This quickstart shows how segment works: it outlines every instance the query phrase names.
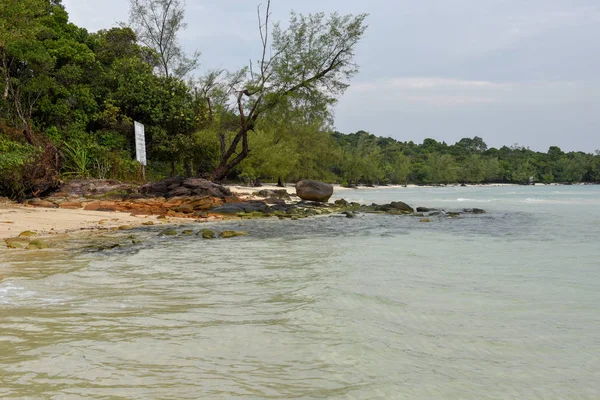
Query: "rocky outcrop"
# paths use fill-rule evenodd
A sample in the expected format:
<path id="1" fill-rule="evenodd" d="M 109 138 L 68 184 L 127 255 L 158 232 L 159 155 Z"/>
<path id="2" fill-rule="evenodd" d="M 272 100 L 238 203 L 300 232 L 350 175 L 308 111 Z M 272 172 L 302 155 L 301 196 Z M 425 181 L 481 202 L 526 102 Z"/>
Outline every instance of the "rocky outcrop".
<path id="1" fill-rule="evenodd" d="M 379 205 L 374 204 L 375 210 L 378 211 L 383 211 L 389 213 L 411 214 L 415 211 L 412 207 L 405 203 L 400 201 L 396 201 L 389 204 Z"/>
<path id="2" fill-rule="evenodd" d="M 327 202 L 333 193 L 333 186 L 325 183 L 311 180 L 301 180 L 296 185 L 296 192 L 299 197 L 303 200 L 313 201 L 320 202 Z"/>
<path id="3" fill-rule="evenodd" d="M 148 197 L 162 197 L 167 198 L 183 196 L 187 197 L 192 196 L 209 196 L 219 198 L 231 197 L 232 193 L 228 188 L 205 179 L 199 178 L 189 178 L 173 177 L 157 182 L 144 185 L 139 189 L 140 193 Z"/>

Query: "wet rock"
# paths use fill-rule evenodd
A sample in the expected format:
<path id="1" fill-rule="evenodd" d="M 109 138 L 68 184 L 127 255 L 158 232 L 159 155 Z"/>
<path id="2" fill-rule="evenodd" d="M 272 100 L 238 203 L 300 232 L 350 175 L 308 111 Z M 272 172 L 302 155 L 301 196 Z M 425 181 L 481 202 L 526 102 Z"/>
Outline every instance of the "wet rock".
<path id="1" fill-rule="evenodd" d="M 44 241 L 40 239 L 33 239 L 35 240 L 31 240 L 27 246 L 27 250 L 34 250 L 45 249 L 49 248 L 49 245 Z"/>
<path id="2" fill-rule="evenodd" d="M 231 238 L 241 236 L 245 236 L 249 235 L 249 232 L 247 231 L 236 231 L 228 230 L 220 233 L 220 237 L 223 238 Z"/>
<path id="3" fill-rule="evenodd" d="M 213 213 L 222 214 L 234 214 L 245 213 L 260 212 L 264 212 L 269 210 L 268 206 L 262 201 L 250 201 L 246 202 L 229 203 L 211 210 Z"/>
<path id="4" fill-rule="evenodd" d="M 215 232 L 209 229 L 202 229 L 196 234 L 200 236 L 201 236 L 205 239 L 212 239 L 216 238 L 216 236 Z"/>
<path id="5" fill-rule="evenodd" d="M 173 228 L 169 228 L 162 230 L 159 234 L 159 236 L 175 236 L 178 234 L 176 230 Z"/>
<path id="6" fill-rule="evenodd" d="M 311 180 L 301 180 L 296 185 L 296 192 L 299 197 L 303 200 L 313 201 L 320 202 L 327 202 L 333 193 L 333 186 L 325 183 Z"/>
<path id="7" fill-rule="evenodd" d="M 432 208 L 424 207 L 417 207 L 416 211 L 419 212 L 433 212 L 438 211 L 440 210 Z"/>
<path id="8" fill-rule="evenodd" d="M 5 241 L 7 248 L 12 249 L 22 249 L 27 247 L 29 243 L 29 239 L 25 238 L 6 238 Z"/>
<path id="9" fill-rule="evenodd" d="M 182 231 L 181 235 L 191 235 L 195 232 L 193 230 L 187 229 L 183 231 Z"/>
<path id="10" fill-rule="evenodd" d="M 18 236 L 18 238 L 29 238 L 34 237 L 39 235 L 35 232 L 29 230 L 25 230 L 27 231 L 21 232 Z"/>
<path id="11" fill-rule="evenodd" d="M 150 226 L 154 225 L 154 222 L 152 221 L 148 221 L 141 224 L 145 226 Z"/>
<path id="12" fill-rule="evenodd" d="M 470 209 L 464 209 L 463 212 L 467 213 L 478 214 L 482 214 L 486 213 L 486 211 L 482 209 L 477 208 L 474 208 Z"/>
<path id="13" fill-rule="evenodd" d="M 414 211 L 412 207 L 405 203 L 400 201 L 396 201 L 398 202 L 393 202 L 389 204 L 394 208 L 394 209 L 399 210 L 404 212 L 413 213 Z"/>
<path id="14" fill-rule="evenodd" d="M 123 225 L 118 227 L 118 230 L 124 231 L 125 230 L 130 230 L 134 228 L 133 226 L 129 225 Z"/>
<path id="15" fill-rule="evenodd" d="M 341 206 L 345 206 L 344 207 L 349 205 L 349 204 L 346 200 L 342 198 L 343 199 L 339 199 L 334 202 L 334 204 Z"/>
<path id="16" fill-rule="evenodd" d="M 346 218 L 355 218 L 356 216 L 355 214 L 349 211 L 345 211 L 340 214 L 342 214 L 346 216 Z"/>
<path id="17" fill-rule="evenodd" d="M 433 221 L 429 218 L 423 218 L 419 220 L 419 222 L 424 223 L 429 223 Z"/>
<path id="18" fill-rule="evenodd" d="M 412 207 L 403 202 L 393 202 L 389 204 L 380 205 L 374 204 L 371 206 L 377 211 L 382 211 L 387 213 L 396 214 L 412 214 L 414 211 Z"/>

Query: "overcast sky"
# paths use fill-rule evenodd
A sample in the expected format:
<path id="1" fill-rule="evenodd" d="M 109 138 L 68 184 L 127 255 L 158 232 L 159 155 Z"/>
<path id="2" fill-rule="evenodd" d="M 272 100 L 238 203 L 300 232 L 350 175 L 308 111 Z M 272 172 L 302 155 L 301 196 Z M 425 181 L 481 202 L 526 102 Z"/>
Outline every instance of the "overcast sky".
<path id="1" fill-rule="evenodd" d="M 595 0 L 303 0 L 272 0 L 273 20 L 286 21 L 291 10 L 303 13 L 317 12 L 368 13 L 368 32 L 356 51 L 361 71 L 335 109 L 336 128 L 346 134 L 362 129 L 379 136 L 389 136 L 404 141 L 411 140 L 419 143 L 428 137 L 451 144 L 465 137 L 481 136 L 490 147 L 518 144 L 542 151 L 555 144 L 565 150 L 594 151 L 600 147 L 600 1 Z M 186 15 L 187 28 L 180 36 L 184 48 L 191 52 L 197 49 L 202 52 L 200 73 L 213 68 L 238 69 L 260 54 L 256 8 L 261 0 L 187 0 Z M 128 0 L 62 0 L 73 22 L 93 32 L 108 28 L 128 19 Z"/>

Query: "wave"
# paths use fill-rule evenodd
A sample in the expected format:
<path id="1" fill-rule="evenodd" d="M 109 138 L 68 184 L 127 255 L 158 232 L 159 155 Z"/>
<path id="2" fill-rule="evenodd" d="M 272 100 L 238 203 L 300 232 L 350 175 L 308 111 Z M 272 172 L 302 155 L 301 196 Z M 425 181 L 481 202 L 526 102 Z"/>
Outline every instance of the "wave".
<path id="1" fill-rule="evenodd" d="M 451 200 L 449 201 L 466 202 L 472 202 L 483 203 L 487 203 L 497 200 L 495 199 L 478 199 L 462 198 L 458 198 L 455 200 Z"/>
<path id="2" fill-rule="evenodd" d="M 524 200 L 522 200 L 522 202 L 533 203 L 547 203 L 552 202 L 551 200 L 534 198 L 527 198 Z"/>

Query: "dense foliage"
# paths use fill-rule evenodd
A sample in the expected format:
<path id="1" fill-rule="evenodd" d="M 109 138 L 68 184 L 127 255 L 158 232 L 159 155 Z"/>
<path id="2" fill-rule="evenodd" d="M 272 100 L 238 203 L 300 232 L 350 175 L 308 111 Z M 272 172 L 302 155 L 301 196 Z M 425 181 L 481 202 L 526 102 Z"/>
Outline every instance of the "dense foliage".
<path id="1" fill-rule="evenodd" d="M 600 156 L 581 153 L 564 153 L 555 146 L 544 154 L 517 147 L 489 149 L 480 138 L 464 139 L 451 146 L 428 139 L 419 145 L 374 136 L 363 131 L 348 135 L 331 131 L 331 108 L 358 70 L 353 60 L 354 49 L 365 30 L 365 15 L 347 16 L 318 14 L 306 16 L 292 14 L 288 28 L 270 24 L 268 7 L 261 22 L 262 54 L 257 62 L 236 72 L 212 71 L 200 79 L 185 74 L 196 65 L 198 54 L 184 55 L 175 38 L 178 30 L 184 28 L 181 2 L 174 0 L 133 0 L 131 27 L 121 26 L 92 33 L 71 23 L 60 0 L 1 0 L 0 9 L 0 194 L 16 198 L 38 195 L 51 188 L 59 179 L 74 176 L 141 180 L 141 168 L 135 160 L 133 120 L 146 125 L 149 180 L 172 174 L 201 175 L 222 179 L 290 181 L 307 178 L 350 183 L 399 183 L 502 182 L 525 183 L 531 176 L 542 182 L 600 181 Z M 159 42 L 161 24 L 143 26 L 147 16 L 164 21 L 170 42 Z"/>

